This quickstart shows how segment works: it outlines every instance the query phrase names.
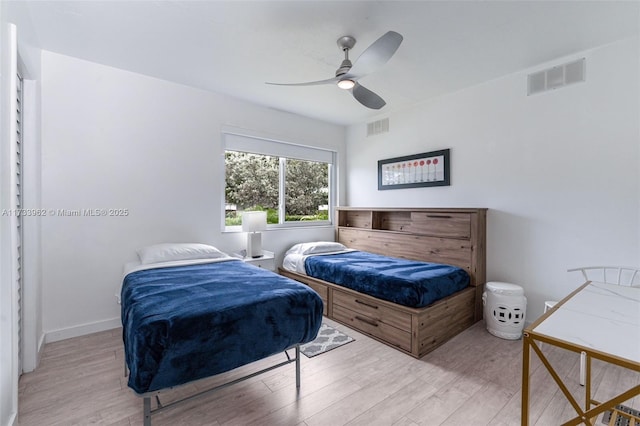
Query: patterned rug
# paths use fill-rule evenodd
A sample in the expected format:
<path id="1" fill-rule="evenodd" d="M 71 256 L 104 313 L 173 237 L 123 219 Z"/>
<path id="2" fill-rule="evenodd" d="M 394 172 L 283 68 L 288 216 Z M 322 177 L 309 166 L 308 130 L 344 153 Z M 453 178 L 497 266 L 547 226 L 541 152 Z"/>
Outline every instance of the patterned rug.
<path id="1" fill-rule="evenodd" d="M 301 345 L 300 348 L 302 353 L 309 358 L 326 352 L 353 341 L 355 340 L 325 323 L 322 324 L 316 338 L 311 342 Z"/>
<path id="2" fill-rule="evenodd" d="M 615 406 L 619 411 L 630 414 L 635 417 L 640 417 L 640 411 L 632 409 L 626 406 L 622 405 Z M 621 415 L 618 415 L 617 419 L 613 423 L 614 426 L 629 426 L 631 422 L 630 422 L 629 418 Z M 611 411 L 607 411 L 603 414 L 602 423 L 609 425 L 610 424 L 612 412 Z"/>

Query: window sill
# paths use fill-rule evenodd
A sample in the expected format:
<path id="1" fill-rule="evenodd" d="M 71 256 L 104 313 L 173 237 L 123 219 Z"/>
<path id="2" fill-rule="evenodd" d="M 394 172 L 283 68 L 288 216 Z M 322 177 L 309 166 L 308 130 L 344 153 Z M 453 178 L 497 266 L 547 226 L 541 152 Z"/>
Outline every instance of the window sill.
<path id="1" fill-rule="evenodd" d="M 328 222 L 315 224 L 299 222 L 292 222 L 294 223 L 281 224 L 277 224 L 268 225 L 266 231 L 261 231 L 264 232 L 286 230 L 314 229 L 329 228 L 334 228 L 334 225 Z M 241 226 L 228 226 L 230 227 L 225 227 L 220 231 L 223 233 L 239 233 L 243 232 Z"/>

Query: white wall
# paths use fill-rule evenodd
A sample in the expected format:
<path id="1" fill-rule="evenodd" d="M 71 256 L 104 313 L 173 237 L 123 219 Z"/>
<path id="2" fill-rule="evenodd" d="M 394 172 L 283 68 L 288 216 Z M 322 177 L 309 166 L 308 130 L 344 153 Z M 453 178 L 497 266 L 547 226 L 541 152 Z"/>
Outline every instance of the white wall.
<path id="1" fill-rule="evenodd" d="M 512 282 L 523 286 L 529 301 L 527 322 L 542 314 L 543 300 L 562 298 L 578 284 L 566 272 L 567 268 L 603 264 L 640 265 L 640 175 L 639 45 L 636 38 L 584 52 L 435 99 L 415 109 L 390 115 L 390 133 L 367 138 L 365 124 L 349 127 L 347 138 L 347 203 L 352 206 L 465 207 L 488 207 L 487 280 Z M 377 160 L 431 151 L 451 147 L 451 187 L 377 191 Z M 587 82 L 528 97 L 526 93 L 526 74 L 581 57 L 586 57 Z"/>
<path id="2" fill-rule="evenodd" d="M 272 136 L 277 139 L 335 149 L 344 158 L 345 128 L 254 105 L 220 95 L 45 51 L 42 55 L 42 207 L 48 209 L 129 209 L 127 217 L 47 217 L 42 219 L 43 326 L 49 341 L 120 325 L 119 312 L 114 296 L 121 282 L 122 264 L 135 259 L 135 249 L 147 244 L 162 242 L 195 241 L 210 243 L 224 250 L 237 250 L 245 246 L 245 233 L 222 233 L 221 130 L 223 126 L 240 127 Z M 321 229 L 266 231 L 262 246 L 281 255 L 296 240 L 333 239 L 333 229 L 326 227 Z"/>

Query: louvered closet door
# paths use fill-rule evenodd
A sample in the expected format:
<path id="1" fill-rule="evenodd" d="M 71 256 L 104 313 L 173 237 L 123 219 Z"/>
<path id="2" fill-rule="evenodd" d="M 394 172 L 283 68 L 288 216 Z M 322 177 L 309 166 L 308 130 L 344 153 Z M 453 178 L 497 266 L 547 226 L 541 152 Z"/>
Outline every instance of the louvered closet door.
<path id="1" fill-rule="evenodd" d="M 18 355 L 18 370 L 21 375 L 22 372 L 23 342 L 23 329 L 22 325 L 23 305 L 23 282 L 22 275 L 23 253 L 22 245 L 23 235 L 23 215 L 19 214 L 16 219 L 16 254 L 16 285 L 18 296 L 18 334 L 19 338 L 18 347 L 19 354 Z M 16 95 L 17 99 L 16 121 L 16 180 L 16 208 L 18 212 L 23 208 L 22 200 L 23 200 L 22 190 L 23 190 L 22 180 L 23 124 L 22 120 L 23 90 L 23 78 L 18 74 L 17 79 Z"/>

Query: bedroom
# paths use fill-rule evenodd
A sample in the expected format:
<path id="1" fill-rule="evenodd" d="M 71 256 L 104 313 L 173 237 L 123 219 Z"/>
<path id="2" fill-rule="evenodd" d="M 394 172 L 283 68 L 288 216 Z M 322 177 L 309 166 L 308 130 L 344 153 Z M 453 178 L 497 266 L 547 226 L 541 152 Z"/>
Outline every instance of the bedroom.
<path id="1" fill-rule="evenodd" d="M 44 208 L 127 208 L 132 213 L 125 218 L 63 217 L 25 222 L 25 342 L 32 366 L 43 344 L 119 327 L 121 321 L 113 296 L 124 263 L 133 259 L 139 246 L 162 241 L 207 241 L 228 252 L 245 247 L 244 233 L 222 232 L 222 170 L 215 166 L 221 147 L 221 128 L 229 126 L 338 152 L 337 205 L 373 207 L 487 207 L 487 280 L 517 283 L 525 288 L 531 321 L 542 313 L 544 300 L 558 300 L 576 287 L 566 272 L 567 268 L 598 263 L 638 265 L 640 256 L 638 54 L 638 3 L 587 3 L 565 4 L 565 14 L 534 8 L 535 3 L 514 4 L 512 14 L 493 14 L 466 2 L 437 14 L 419 26 L 403 8 L 375 12 L 370 4 L 353 5 L 344 13 L 324 11 L 334 24 L 320 24 L 309 10 L 290 21 L 295 7 L 279 5 L 278 13 L 249 12 L 228 5 L 224 13 L 210 19 L 223 28 L 224 19 L 242 23 L 237 30 L 252 34 L 280 28 L 272 53 L 277 59 L 268 63 L 269 76 L 248 68 L 215 75 L 230 82 L 227 91 L 213 91 L 181 84 L 181 76 L 195 74 L 203 82 L 209 78 L 180 56 L 163 58 L 188 64 L 174 73 L 177 83 L 155 73 L 163 63 L 133 63 L 151 71 L 128 71 L 124 63 L 104 63 L 90 52 L 102 39 L 83 44 L 79 33 L 69 34 L 62 40 L 44 38 L 54 15 L 29 10 L 25 2 L 2 2 L 2 21 L 17 23 L 19 50 L 27 83 L 36 85 L 31 120 L 37 123 L 26 156 L 25 205 Z M 266 80 L 303 81 L 331 75 L 342 58 L 334 40 L 348 30 L 361 38 L 353 57 L 389 28 L 401 32 L 406 39 L 394 58 L 366 83 L 385 97 L 389 107 L 374 114 L 330 87 L 268 89 L 274 98 L 306 98 L 295 110 L 232 95 L 243 86 L 229 74 L 238 72 L 245 80 L 245 90 L 263 91 Z M 446 148 L 452 151 L 451 187 L 377 191 L 377 160 Z M 588 74 L 585 82 L 534 96 L 526 96 L 526 75 L 584 57 Z M 419 73 L 441 77 L 422 90 L 431 97 L 417 100 L 417 90 L 394 91 L 394 77 L 404 81 L 413 66 L 407 55 L 438 56 L 446 72 L 463 74 L 473 83 L 437 92 L 447 80 L 442 70 L 428 65 Z M 262 244 L 280 257 L 296 241 L 333 240 L 334 228 L 330 227 L 267 230 Z M 13 329 L 2 323 L 2 423 L 11 416 L 14 395 L 4 360 L 13 358 Z M 518 49 L 516 32 L 507 40 L 494 32 L 481 39 L 464 31 L 480 31 L 473 21 L 505 29 L 522 28 L 536 41 Z M 519 67 L 492 76 L 484 67 L 501 59 L 490 47 L 495 45 L 520 55 Z M 71 10 L 75 31 L 89 31 L 101 9 Z M 380 118 L 390 118 L 390 133 L 365 138 L 367 123 Z M 11 289 L 3 257 L 2 314 L 12 311 L 5 296 Z M 312 118 L 314 102 L 328 104 L 333 118 Z M 259 54 L 244 42 L 232 49 L 239 59 Z M 183 47 L 166 35 L 159 56 Z M 165 33 L 173 21 L 169 17 L 150 28 L 148 34 Z M 323 60 L 305 59 L 306 46 L 318 46 Z M 534 50 L 542 33 L 548 35 L 546 52 Z M 440 30 L 439 35 L 421 35 L 416 26 Z M 65 40 L 77 53 L 65 54 L 61 43 Z M 306 61 L 302 70 L 293 64 L 299 58 Z M 144 34 L 136 34 L 142 46 L 147 40 Z M 460 53 L 465 47 L 473 62 Z"/>

